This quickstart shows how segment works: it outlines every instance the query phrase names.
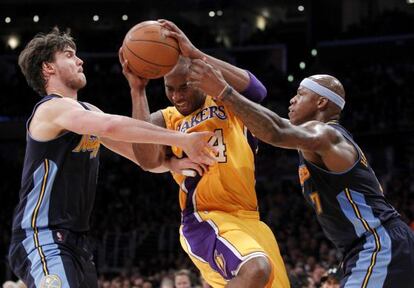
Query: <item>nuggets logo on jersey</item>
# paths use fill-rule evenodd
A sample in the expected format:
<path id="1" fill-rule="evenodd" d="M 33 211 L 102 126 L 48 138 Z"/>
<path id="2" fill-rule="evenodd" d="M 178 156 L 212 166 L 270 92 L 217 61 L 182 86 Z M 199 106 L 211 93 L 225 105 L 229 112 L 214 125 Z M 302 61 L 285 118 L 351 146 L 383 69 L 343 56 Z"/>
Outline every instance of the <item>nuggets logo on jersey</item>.
<path id="1" fill-rule="evenodd" d="M 79 143 L 76 148 L 71 151 L 74 152 L 78 152 L 76 153 L 83 152 L 90 152 L 90 159 L 95 158 L 96 158 L 98 151 L 99 151 L 100 143 L 99 137 L 91 135 L 83 135 L 80 142 Z"/>
<path id="2" fill-rule="evenodd" d="M 47 275 L 42 279 L 40 287 L 45 288 L 58 288 L 62 287 L 62 283 L 60 279 L 57 275 Z"/>
<path id="3" fill-rule="evenodd" d="M 310 174 L 308 168 L 307 169 L 306 165 L 300 165 L 299 168 L 299 177 L 300 183 L 303 190 L 304 184 L 310 177 Z"/>

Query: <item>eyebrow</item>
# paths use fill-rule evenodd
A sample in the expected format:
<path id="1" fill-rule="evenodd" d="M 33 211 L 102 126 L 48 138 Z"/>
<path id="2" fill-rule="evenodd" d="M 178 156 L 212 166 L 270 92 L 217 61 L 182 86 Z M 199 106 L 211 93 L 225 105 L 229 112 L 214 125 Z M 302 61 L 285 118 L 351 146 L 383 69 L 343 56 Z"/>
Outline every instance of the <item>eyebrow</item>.
<path id="1" fill-rule="evenodd" d="M 67 49 L 69 48 L 65 49 L 64 48 L 63 53 L 69 52 L 70 53 L 74 53 L 75 55 L 76 51 L 72 49 Z"/>
<path id="2" fill-rule="evenodd" d="M 189 85 L 186 83 L 184 83 L 178 86 L 178 88 L 181 88 L 186 87 Z M 174 88 L 174 86 L 166 84 L 165 83 L 165 87 L 170 88 Z"/>

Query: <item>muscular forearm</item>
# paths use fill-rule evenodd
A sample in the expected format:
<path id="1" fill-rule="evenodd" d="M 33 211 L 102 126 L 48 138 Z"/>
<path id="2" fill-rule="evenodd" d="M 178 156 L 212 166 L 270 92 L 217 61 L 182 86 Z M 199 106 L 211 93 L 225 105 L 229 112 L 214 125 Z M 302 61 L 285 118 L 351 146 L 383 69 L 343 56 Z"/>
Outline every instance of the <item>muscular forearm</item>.
<path id="1" fill-rule="evenodd" d="M 102 123 L 103 128 L 99 136 L 107 137 L 119 141 L 134 143 L 152 143 L 173 146 L 183 147 L 185 140 L 182 133 L 162 128 L 140 120 L 132 119 L 128 117 L 115 115 L 111 115 L 111 117 L 106 119 L 101 119 L 106 123 Z"/>
<path id="2" fill-rule="evenodd" d="M 140 164 L 141 167 L 145 170 L 150 170 L 159 167 L 162 163 L 164 158 L 163 147 L 162 145 L 155 144 L 151 144 L 133 143 L 132 146 L 135 157 Z M 145 91 L 137 91 L 131 90 L 132 104 L 132 115 L 134 119 L 144 120 L 142 121 L 150 122 L 150 113 L 146 96 Z"/>
<path id="3" fill-rule="evenodd" d="M 286 119 L 281 118 L 277 114 L 262 106 L 249 100 L 242 96 L 234 90 L 223 99 L 223 101 L 243 122 L 250 131 L 259 139 L 272 145 L 277 146 L 281 143 L 283 130 L 286 126 Z"/>
<path id="4" fill-rule="evenodd" d="M 132 89 L 131 91 L 132 107 L 132 115 L 134 119 L 144 120 L 142 121 L 150 122 L 150 113 L 148 105 L 148 103 L 146 95 L 145 90 L 141 91 Z"/>

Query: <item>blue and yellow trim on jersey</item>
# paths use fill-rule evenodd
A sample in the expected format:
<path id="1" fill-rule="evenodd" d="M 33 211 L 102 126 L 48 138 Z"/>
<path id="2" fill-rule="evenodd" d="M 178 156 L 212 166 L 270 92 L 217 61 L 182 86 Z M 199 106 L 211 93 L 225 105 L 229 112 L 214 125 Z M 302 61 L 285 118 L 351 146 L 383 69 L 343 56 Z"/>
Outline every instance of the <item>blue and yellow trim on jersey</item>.
<path id="1" fill-rule="evenodd" d="M 373 268 L 375 265 L 377 257 L 378 254 L 381 249 L 381 244 L 379 236 L 375 228 L 370 227 L 370 226 L 367 221 L 363 218 L 360 211 L 358 207 L 354 201 L 350 192 L 348 188 L 345 188 L 345 194 L 347 198 L 353 209 L 356 216 L 359 220 L 367 232 L 369 232 L 374 236 L 375 242 L 375 247 L 374 251 L 371 256 L 371 260 L 362 284 L 361 288 L 366 288 L 368 284 L 368 282 L 372 273 Z"/>
<path id="2" fill-rule="evenodd" d="M 366 201 L 364 194 L 346 187 L 342 192 L 337 195 L 338 202 L 344 215 L 352 224 L 358 237 L 364 240 L 350 276 L 346 278 L 344 287 L 354 287 L 371 288 L 382 287 L 387 273 L 388 266 L 391 260 L 392 254 L 391 240 L 388 233 L 381 223 L 380 219 L 374 215 L 372 208 Z"/>
<path id="3" fill-rule="evenodd" d="M 53 237 L 45 237 L 45 233 L 50 234 L 50 230 L 48 229 L 49 221 L 49 208 L 53 184 L 58 170 L 56 163 L 49 159 L 44 159 L 33 173 L 33 187 L 27 195 L 23 218 L 22 217 L 21 228 L 26 233 L 26 238 L 22 243 L 32 263 L 39 261 L 41 265 L 38 266 L 42 270 L 41 273 L 46 276 L 50 274 L 47 258 L 47 254 L 44 249 L 44 245 L 53 243 Z"/>
<path id="4" fill-rule="evenodd" d="M 44 163 L 44 168 L 45 170 L 42 182 L 42 184 L 39 196 L 34 210 L 33 211 L 32 217 L 31 226 L 33 230 L 33 237 L 35 245 L 40 257 L 42 265 L 44 275 L 49 275 L 49 271 L 48 271 L 46 258 L 40 245 L 39 242 L 38 228 L 36 224 L 39 210 L 40 207 L 45 194 L 47 184 L 47 180 L 49 175 L 49 160 L 45 158 Z"/>

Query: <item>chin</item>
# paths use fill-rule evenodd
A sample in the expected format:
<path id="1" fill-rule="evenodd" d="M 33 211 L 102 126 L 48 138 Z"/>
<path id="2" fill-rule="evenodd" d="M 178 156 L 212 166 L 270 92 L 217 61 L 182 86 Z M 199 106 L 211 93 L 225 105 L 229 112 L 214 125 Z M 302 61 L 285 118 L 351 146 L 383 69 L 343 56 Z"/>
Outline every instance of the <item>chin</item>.
<path id="1" fill-rule="evenodd" d="M 84 79 L 81 79 L 75 83 L 73 84 L 75 85 L 73 85 L 76 90 L 77 90 L 81 89 L 85 87 L 87 83 L 86 78 L 82 78 Z"/>
<path id="2" fill-rule="evenodd" d="M 191 111 L 185 110 L 178 110 L 180 113 L 181 114 L 185 116 L 186 116 L 192 113 Z"/>
<path id="3" fill-rule="evenodd" d="M 301 124 L 301 122 L 297 119 L 293 118 L 291 118 L 289 119 L 291 124 L 296 126 Z"/>

